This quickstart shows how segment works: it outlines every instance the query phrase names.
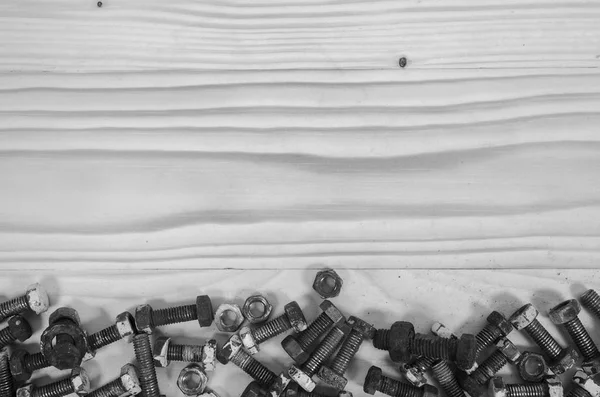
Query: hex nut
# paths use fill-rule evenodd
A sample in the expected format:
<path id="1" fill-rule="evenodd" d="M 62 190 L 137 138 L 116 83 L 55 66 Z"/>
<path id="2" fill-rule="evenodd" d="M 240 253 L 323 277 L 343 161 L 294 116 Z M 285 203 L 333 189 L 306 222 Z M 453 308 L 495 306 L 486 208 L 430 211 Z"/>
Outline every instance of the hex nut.
<path id="1" fill-rule="evenodd" d="M 281 344 L 283 348 L 287 353 L 296 363 L 301 364 L 307 360 L 309 356 L 309 352 L 305 351 L 296 340 L 293 335 L 289 335 L 284 338 Z"/>
<path id="2" fill-rule="evenodd" d="M 539 382 L 543 380 L 546 376 L 549 371 L 549 368 L 546 362 L 544 357 L 540 354 L 531 352 L 524 352 L 520 360 L 517 365 L 518 370 L 520 375 L 522 379 L 528 382 Z"/>
<path id="3" fill-rule="evenodd" d="M 141 393 L 141 387 L 137 372 L 137 370 L 135 366 L 131 364 L 126 364 L 121 368 L 120 379 L 123 386 L 130 396 L 135 395 Z"/>
<path id="4" fill-rule="evenodd" d="M 579 358 L 579 353 L 574 347 L 568 347 L 563 349 L 559 357 L 554 361 L 549 364 L 552 371 L 556 374 L 561 374 L 565 372 L 571 368 L 575 365 Z"/>
<path id="5" fill-rule="evenodd" d="M 497 349 L 501 351 L 511 364 L 517 364 L 521 359 L 522 355 L 517 346 L 514 345 L 509 339 L 505 338 L 501 338 L 496 344 Z"/>
<path id="6" fill-rule="evenodd" d="M 318 272 L 314 280 L 313 285 L 313 289 L 324 299 L 332 298 L 338 296 L 341 290 L 343 283 L 342 278 L 332 269 L 325 269 Z M 333 281 L 333 285 L 328 284 Z"/>
<path id="7" fill-rule="evenodd" d="M 135 322 L 133 316 L 128 312 L 123 312 L 116 316 L 115 325 L 121 338 L 126 340 L 130 343 L 133 336 L 136 332 Z"/>
<path id="8" fill-rule="evenodd" d="M 136 307 L 135 312 L 135 324 L 138 331 L 143 333 L 152 334 L 153 330 L 153 324 L 152 317 L 153 311 L 152 307 L 148 304 L 143 304 Z"/>
<path id="9" fill-rule="evenodd" d="M 303 371 L 294 365 L 289 368 L 288 373 L 292 380 L 293 380 L 303 389 L 308 392 L 312 392 L 316 386 L 316 383 L 312 379 L 312 377 L 307 374 Z"/>
<path id="10" fill-rule="evenodd" d="M 363 384 L 363 391 L 368 394 L 373 395 L 376 393 L 382 381 L 383 376 L 381 368 L 375 366 L 371 366 L 368 371 Z"/>
<path id="11" fill-rule="evenodd" d="M 284 306 L 284 312 L 286 313 L 288 320 L 292 326 L 293 329 L 297 332 L 301 332 L 305 330 L 308 326 L 306 319 L 300 307 L 296 301 L 292 301 Z"/>
<path id="12" fill-rule="evenodd" d="M 506 385 L 504 381 L 501 377 L 493 377 L 491 381 L 489 383 L 490 394 L 494 397 L 507 397 Z"/>
<path id="13" fill-rule="evenodd" d="M 581 310 L 581 307 L 578 301 L 574 299 L 573 299 L 562 302 L 549 310 L 548 314 L 551 321 L 555 324 L 563 324 L 570 321 L 576 319 Z"/>
<path id="14" fill-rule="evenodd" d="M 323 365 L 318 371 L 317 375 L 322 381 L 331 386 L 337 390 L 344 390 L 348 382 L 348 380 L 343 376 L 336 373 L 327 366 Z"/>
<path id="15" fill-rule="evenodd" d="M 551 376 L 553 377 L 546 378 L 545 382 L 547 383 L 548 387 L 548 396 L 551 397 L 563 397 L 564 391 L 564 389 L 561 380 L 556 376 Z"/>
<path id="16" fill-rule="evenodd" d="M 244 320 L 241 310 L 237 304 L 223 303 L 218 307 L 215 315 L 217 328 L 223 332 L 233 332 L 237 331 L 242 324 Z M 228 313 L 232 312 L 234 316 L 233 320 L 229 319 Z"/>
<path id="17" fill-rule="evenodd" d="M 518 330 L 522 330 L 529 325 L 537 318 L 538 312 L 536 308 L 532 304 L 528 303 L 517 310 L 509 319 L 514 328 Z"/>
<path id="18" fill-rule="evenodd" d="M 215 370 L 217 358 L 218 350 L 218 345 L 216 339 L 208 340 L 202 348 L 202 354 L 201 352 L 202 361 L 205 371 L 211 372 Z"/>
<path id="19" fill-rule="evenodd" d="M 258 353 L 259 349 L 251 329 L 245 326 L 240 329 L 239 333 L 238 333 L 247 352 L 252 355 Z"/>
<path id="20" fill-rule="evenodd" d="M 171 338 L 165 337 L 160 337 L 155 340 L 153 351 L 153 360 L 156 367 L 165 367 L 169 366 L 170 362 L 168 359 L 168 349 L 170 344 Z"/>
<path id="21" fill-rule="evenodd" d="M 23 342 L 27 340 L 32 334 L 32 330 L 30 325 L 28 321 L 23 317 L 19 315 L 16 315 L 11 317 L 8 321 L 8 327 L 11 335 L 17 340 Z"/>
<path id="22" fill-rule="evenodd" d="M 33 385 L 31 384 L 27 384 L 22 387 L 18 388 L 16 392 L 16 397 L 31 397 L 33 389 Z"/>
<path id="23" fill-rule="evenodd" d="M 487 322 L 492 325 L 496 326 L 501 332 L 504 337 L 508 336 L 514 329 L 514 328 L 510 321 L 505 318 L 502 314 L 496 311 L 492 311 L 487 318 Z"/>
<path id="24" fill-rule="evenodd" d="M 269 301 L 263 295 L 257 294 L 258 295 L 253 295 L 247 298 L 242 308 L 243 315 L 250 323 L 254 324 L 258 324 L 266 321 L 270 317 L 273 307 Z M 252 305 L 257 304 L 262 305 L 263 309 L 261 314 L 257 316 L 253 314 L 252 309 Z"/>
<path id="25" fill-rule="evenodd" d="M 371 339 L 373 338 L 376 331 L 376 328 L 371 324 L 354 316 L 350 316 L 347 321 L 347 324 L 354 330 L 358 331 L 364 338 Z"/>
<path id="26" fill-rule="evenodd" d="M 78 367 L 81 363 L 84 357 L 89 354 L 89 348 L 87 340 L 87 334 L 81 329 L 78 314 L 73 308 L 61 307 L 51 314 L 49 319 L 50 325 L 43 332 L 40 339 L 40 345 L 42 354 L 50 364 L 58 369 L 72 369 Z M 53 340 L 61 335 L 68 336 L 70 343 L 58 341 L 53 347 Z"/>
<path id="27" fill-rule="evenodd" d="M 9 364 L 11 373 L 14 379 L 19 383 L 27 381 L 31 376 L 31 372 L 27 371 L 24 360 L 29 354 L 26 350 L 22 349 L 14 349 L 10 357 Z"/>
<path id="28" fill-rule="evenodd" d="M 39 284 L 35 283 L 27 287 L 26 294 L 27 303 L 29 308 L 35 313 L 39 315 L 40 314 L 47 311 L 49 307 L 49 298 L 46 290 Z"/>
<path id="29" fill-rule="evenodd" d="M 410 344 L 415 335 L 413 323 L 402 321 L 397 321 L 390 326 L 389 339 L 389 348 L 388 352 L 392 361 L 397 362 L 406 362 L 411 358 Z"/>
<path id="30" fill-rule="evenodd" d="M 86 371 L 83 368 L 79 367 L 72 370 L 70 379 L 73 387 L 73 391 L 78 395 L 84 395 L 90 392 L 90 382 L 89 377 Z"/>
<path id="31" fill-rule="evenodd" d="M 345 317 L 342 313 L 332 302 L 328 300 L 325 300 L 319 305 L 322 311 L 332 320 L 334 324 L 337 324 L 342 321 L 345 321 Z"/>
<path id="32" fill-rule="evenodd" d="M 292 380 L 287 372 L 288 371 L 282 371 L 275 379 L 275 380 L 268 389 L 266 394 L 270 397 L 279 397 L 283 395 L 288 387 Z"/>
<path id="33" fill-rule="evenodd" d="M 214 320 L 214 312 L 211 299 L 208 295 L 200 295 L 202 296 L 197 296 L 196 301 L 197 316 L 200 327 L 206 327 L 211 326 Z"/>
<path id="34" fill-rule="evenodd" d="M 177 384 L 182 393 L 189 396 L 195 396 L 204 392 L 208 382 L 208 378 L 202 367 L 198 364 L 192 363 L 182 369 L 177 379 Z"/>
<path id="35" fill-rule="evenodd" d="M 50 314 L 49 319 L 49 324 L 51 325 L 55 324 L 59 321 L 65 319 L 69 320 L 79 326 L 80 324 L 80 318 L 77 311 L 75 309 L 68 307 L 60 307 Z"/>

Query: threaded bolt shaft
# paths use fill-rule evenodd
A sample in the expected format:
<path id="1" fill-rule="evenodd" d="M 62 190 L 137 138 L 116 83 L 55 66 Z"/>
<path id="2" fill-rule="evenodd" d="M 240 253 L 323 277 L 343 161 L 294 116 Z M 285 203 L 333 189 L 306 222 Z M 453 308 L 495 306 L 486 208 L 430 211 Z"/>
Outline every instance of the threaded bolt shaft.
<path id="1" fill-rule="evenodd" d="M 424 372 L 428 370 L 433 365 L 436 360 L 435 358 L 420 356 L 411 364 L 410 365 L 411 367 L 415 367 L 419 369 L 420 371 Z"/>
<path id="2" fill-rule="evenodd" d="M 590 289 L 580 296 L 580 298 L 582 305 L 593 313 L 598 318 L 600 318 L 600 295 L 594 290 Z"/>
<path id="3" fill-rule="evenodd" d="M 308 350 L 310 346 L 324 334 L 329 328 L 334 323 L 327 314 L 321 313 L 308 327 L 308 328 L 300 333 L 296 339 L 298 343 L 304 350 Z"/>
<path id="4" fill-rule="evenodd" d="M 553 360 L 558 358 L 562 352 L 562 348 L 559 344 L 543 326 L 539 322 L 536 318 L 531 323 L 524 328 L 524 329 L 537 345 Z"/>
<path id="5" fill-rule="evenodd" d="M 422 397 L 424 393 L 423 394 L 423 389 L 414 386 L 382 375 L 381 381 L 376 390 L 380 392 L 390 396 L 397 397 Z"/>
<path id="6" fill-rule="evenodd" d="M 338 327 L 334 327 L 325 337 L 302 366 L 302 371 L 306 374 L 311 377 L 316 374 L 321 366 L 333 353 L 344 337 L 345 335 L 344 331 Z"/>
<path id="7" fill-rule="evenodd" d="M 377 329 L 375 332 L 373 339 L 373 346 L 378 349 L 383 350 L 388 350 L 390 345 L 389 336 L 390 329 Z"/>
<path id="8" fill-rule="evenodd" d="M 29 309 L 29 305 L 28 303 L 27 296 L 23 295 L 4 302 L 0 303 L 0 321 L 4 321 L 5 319 L 17 314 L 23 313 Z"/>
<path id="9" fill-rule="evenodd" d="M 241 349 L 229 360 L 232 362 L 264 387 L 268 387 L 274 383 L 276 379 L 276 374 L 271 371 L 251 356 Z"/>
<path id="10" fill-rule="evenodd" d="M 500 330 L 497 326 L 488 323 L 476 336 L 477 344 L 477 356 L 479 356 L 482 351 L 493 344 L 499 339 L 503 336 Z"/>
<path id="11" fill-rule="evenodd" d="M 575 344 L 582 354 L 585 360 L 590 360 L 599 356 L 600 353 L 597 347 L 587 331 L 578 317 L 573 318 L 575 319 L 563 323 L 563 325 L 573 340 Z"/>
<path id="12" fill-rule="evenodd" d="M 415 334 L 415 337 L 410 342 L 410 351 L 414 354 L 429 357 L 450 361 L 453 361 L 455 357 L 458 344 L 458 339 L 448 339 L 437 337 L 433 338 L 427 335 Z"/>
<path id="13" fill-rule="evenodd" d="M 149 335 L 144 332 L 133 337 L 133 342 L 136 358 L 138 362 L 138 371 L 140 383 L 142 390 L 141 397 L 160 397 L 160 392 L 155 369 Z"/>
<path id="14" fill-rule="evenodd" d="M 466 397 L 456 378 L 452 370 L 446 361 L 442 360 L 439 360 L 433 364 L 432 369 L 434 376 L 437 380 L 440 386 L 444 391 L 448 397 Z"/>
<path id="15" fill-rule="evenodd" d="M 506 384 L 506 397 L 547 397 L 549 393 L 547 384 L 543 383 L 535 383 L 531 384 Z"/>
<path id="16" fill-rule="evenodd" d="M 119 341 L 121 338 L 121 336 L 116 325 L 114 324 L 106 328 L 88 336 L 88 343 L 92 351 L 97 350 L 112 343 Z"/>
<path id="17" fill-rule="evenodd" d="M 167 360 L 173 361 L 192 362 L 202 362 L 202 355 L 203 347 L 199 345 L 186 345 L 176 344 L 170 343 L 167 352 Z"/>
<path id="18" fill-rule="evenodd" d="M 283 314 L 267 322 L 256 328 L 251 331 L 256 343 L 259 344 L 280 334 L 292 328 L 292 326 L 288 318 L 287 314 Z"/>
<path id="19" fill-rule="evenodd" d="M 33 388 L 31 393 L 31 397 L 61 397 L 75 392 L 71 379 L 67 378 L 50 384 L 39 387 Z"/>
<path id="20" fill-rule="evenodd" d="M 575 383 L 573 387 L 567 395 L 567 397 L 592 397 L 592 395 L 586 390 L 582 387 L 576 384 Z"/>
<path id="21" fill-rule="evenodd" d="M 87 394 L 87 397 L 118 397 L 128 393 L 128 390 L 124 387 L 123 383 L 120 378 L 118 378 L 91 392 Z"/>
<path id="22" fill-rule="evenodd" d="M 196 320 L 198 319 L 197 309 L 196 305 L 186 305 L 180 306 L 173 307 L 154 310 L 152 312 L 152 324 L 155 326 L 160 326 Z"/>
<path id="23" fill-rule="evenodd" d="M 15 342 L 16 338 L 11 332 L 10 327 L 6 327 L 1 330 L 0 331 L 0 349 L 11 344 Z"/>
<path id="24" fill-rule="evenodd" d="M 24 357 L 24 363 L 25 367 L 28 372 L 33 372 L 33 371 L 45 368 L 52 366 L 46 359 L 41 352 L 38 352 L 33 354 L 29 354 Z"/>
<path id="25" fill-rule="evenodd" d="M 341 346 L 330 367 L 332 371 L 339 375 L 343 375 L 349 366 L 351 361 L 358 351 L 364 339 L 364 335 L 360 332 L 354 329 L 353 328 Z"/>
<path id="26" fill-rule="evenodd" d="M 0 352 L 0 397 L 10 397 L 14 396 L 14 386 L 12 374 L 11 375 L 9 364 L 9 355 L 7 349 L 3 348 Z"/>
<path id="27" fill-rule="evenodd" d="M 480 364 L 476 370 L 470 376 L 475 380 L 481 385 L 485 385 L 496 373 L 508 363 L 507 358 L 501 351 L 497 350 Z"/>

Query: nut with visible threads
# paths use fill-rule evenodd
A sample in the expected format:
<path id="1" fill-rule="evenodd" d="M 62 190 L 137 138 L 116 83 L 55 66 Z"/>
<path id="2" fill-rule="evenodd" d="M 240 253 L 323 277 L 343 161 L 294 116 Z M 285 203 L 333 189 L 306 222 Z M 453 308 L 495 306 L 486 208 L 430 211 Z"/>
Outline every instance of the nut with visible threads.
<path id="1" fill-rule="evenodd" d="M 51 314 L 49 320 L 49 325 L 43 332 L 40 339 L 41 352 L 47 361 L 53 366 L 59 369 L 70 369 L 77 368 L 81 363 L 88 352 L 90 352 L 86 333 L 81 327 L 78 313 L 74 309 L 67 307 L 61 307 Z"/>
<path id="2" fill-rule="evenodd" d="M 233 332 L 237 331 L 244 321 L 244 317 L 238 305 L 231 303 L 222 303 L 217 309 L 215 316 L 216 321 L 216 325 L 219 330 L 223 332 Z M 229 316 L 233 313 L 233 319 Z"/>
<path id="3" fill-rule="evenodd" d="M 313 284 L 313 288 L 323 299 L 327 299 L 332 298 L 338 296 L 341 290 L 343 283 L 343 279 L 332 269 L 325 269 L 318 272 L 314 280 Z"/>
<path id="4" fill-rule="evenodd" d="M 541 354 L 530 352 L 524 352 L 521 359 L 518 363 L 517 366 L 520 375 L 522 379 L 528 382 L 540 382 L 551 373 L 545 359 Z"/>
<path id="5" fill-rule="evenodd" d="M 344 316 L 329 300 L 325 300 L 319 305 L 323 312 L 303 331 L 297 335 L 289 335 L 281 343 L 283 348 L 294 361 L 298 364 L 302 364 L 308 359 L 311 346 L 333 326 L 346 320 Z"/>
<path id="6" fill-rule="evenodd" d="M 40 314 L 47 311 L 49 307 L 49 300 L 47 292 L 41 285 L 36 283 L 28 286 L 24 295 L 2 303 L 0 303 L 0 322 L 14 315 L 21 314 L 26 311 L 30 310 L 39 315 Z"/>
<path id="7" fill-rule="evenodd" d="M 395 397 L 438 397 L 438 390 L 433 386 L 426 384 L 421 388 L 389 378 L 383 375 L 381 369 L 375 366 L 371 366 L 365 378 L 363 386 L 363 390 L 365 393 L 373 395 L 378 391 L 387 395 Z"/>
<path id="8" fill-rule="evenodd" d="M 32 333 L 31 327 L 29 323 L 26 319 L 19 315 L 15 315 L 9 319 L 8 326 L 1 330 L 0 331 L 0 349 L 11 344 L 16 341 L 24 342 L 31 337 Z"/>
<path id="9" fill-rule="evenodd" d="M 145 397 L 160 397 L 160 392 L 153 360 L 149 334 L 145 333 L 141 333 L 133 337 L 133 342 L 135 354 L 138 365 L 138 374 L 142 390 L 141 396 Z"/>
<path id="10" fill-rule="evenodd" d="M 258 324 L 266 321 L 270 317 L 273 307 L 266 297 L 260 294 L 256 294 L 251 296 L 247 298 L 242 308 L 242 312 L 245 318 L 252 324 Z M 262 310 L 260 315 L 255 315 L 251 307 L 256 304 L 262 306 Z"/>
<path id="11" fill-rule="evenodd" d="M 552 308 L 548 313 L 551 321 L 555 324 L 564 326 L 585 360 L 591 360 L 600 356 L 600 353 L 596 345 L 578 317 L 581 310 L 579 303 L 576 300 L 572 299 L 563 302 Z"/>
<path id="12" fill-rule="evenodd" d="M 198 364 L 192 363 L 183 368 L 180 373 L 177 380 L 177 384 L 182 393 L 188 396 L 196 396 L 204 392 L 205 389 L 208 382 L 208 378 L 202 367 Z"/>
<path id="13" fill-rule="evenodd" d="M 121 369 L 120 377 L 93 391 L 88 394 L 88 397 L 121 397 L 133 396 L 141 393 L 141 388 L 136 368 L 131 364 L 126 364 Z"/>
<path id="14" fill-rule="evenodd" d="M 138 331 L 151 334 L 155 327 L 197 320 L 201 327 L 206 327 L 211 325 L 214 319 L 214 316 L 211 299 L 206 295 L 201 295 L 196 298 L 196 303 L 192 305 L 179 306 L 154 310 L 149 304 L 140 305 L 136 308 L 135 315 L 135 323 Z"/>

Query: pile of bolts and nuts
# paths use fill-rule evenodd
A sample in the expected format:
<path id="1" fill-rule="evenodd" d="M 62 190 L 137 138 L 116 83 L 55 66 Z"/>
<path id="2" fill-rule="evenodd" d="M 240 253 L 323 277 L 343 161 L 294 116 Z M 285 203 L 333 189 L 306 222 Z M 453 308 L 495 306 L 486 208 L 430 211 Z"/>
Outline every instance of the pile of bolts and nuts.
<path id="1" fill-rule="evenodd" d="M 217 392 L 208 388 L 208 373 L 215 370 L 217 363 L 236 365 L 253 379 L 242 393 L 242 397 L 317 397 L 326 395 L 316 393 L 317 381 L 333 396 L 353 396 L 345 389 L 348 381 L 344 374 L 365 339 L 371 340 L 375 348 L 387 351 L 392 362 L 398 363 L 400 380 L 383 374 L 381 368 L 371 366 L 364 379 L 363 392 L 372 395 L 378 392 L 396 397 L 434 397 L 440 394 L 436 387 L 428 383 L 428 370 L 447 397 L 563 397 L 564 391 L 560 375 L 572 368 L 577 368 L 567 397 L 600 397 L 600 352 L 578 317 L 581 307 L 576 299 L 560 303 L 549 311 L 548 316 L 553 323 L 564 327 L 576 346 L 562 347 L 537 319 L 538 311 L 528 303 L 507 318 L 496 310 L 489 314 L 486 325 L 477 335 L 463 334 L 458 337 L 440 323 L 435 323 L 428 334 L 416 333 L 412 323 L 398 320 L 387 329 L 380 329 L 354 316 L 346 316 L 329 300 L 340 293 L 343 281 L 335 271 L 327 268 L 317 273 L 313 287 L 324 300 L 320 303 L 321 314 L 311 322 L 307 321 L 302 310 L 295 301 L 287 303 L 278 317 L 271 319 L 272 306 L 263 295 L 254 295 L 248 298 L 242 308 L 232 303 L 224 303 L 214 311 L 208 295 L 197 296 L 196 303 L 184 306 L 156 309 L 147 304 L 138 306 L 133 314 L 126 312 L 117 315 L 115 323 L 100 331 L 89 335 L 82 329 L 77 311 L 68 307 L 60 307 L 50 315 L 48 327 L 42 332 L 39 352 L 29 352 L 14 345 L 32 336 L 31 326 L 23 315 L 29 312 L 39 314 L 49 309 L 48 295 L 39 283 L 30 286 L 24 295 L 0 304 L 0 321 L 7 320 L 8 326 L 0 331 L 0 397 L 59 397 L 73 394 L 97 397 L 161 397 L 155 369 L 166 367 L 173 361 L 190 362 L 178 375 L 177 386 L 187 396 L 217 397 Z M 90 380 L 80 364 L 93 358 L 98 350 L 123 339 L 133 344 L 137 364 L 125 363 L 116 379 L 90 392 Z M 221 347 L 212 339 L 201 345 L 179 344 L 167 337 L 159 337 L 151 344 L 150 336 L 155 328 L 188 321 L 197 321 L 201 327 L 216 325 L 219 330 L 233 333 Z M 280 344 L 295 363 L 277 373 L 273 372 L 253 357 L 269 339 L 290 331 Z M 51 366 L 61 370 L 71 370 L 67 378 L 45 385 L 34 385 L 28 381 L 34 371 Z M 521 351 L 509 339 L 510 333 L 522 330 L 544 353 Z M 580 296 L 581 304 L 600 319 L 600 296 L 592 289 Z M 495 375 L 507 364 L 515 365 L 524 383 L 508 384 Z"/>

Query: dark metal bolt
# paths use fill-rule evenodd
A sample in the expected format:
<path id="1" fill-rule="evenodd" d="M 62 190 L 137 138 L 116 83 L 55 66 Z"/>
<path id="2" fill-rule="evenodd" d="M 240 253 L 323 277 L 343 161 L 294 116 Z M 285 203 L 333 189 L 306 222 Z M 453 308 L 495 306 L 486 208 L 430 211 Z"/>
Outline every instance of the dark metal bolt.
<path id="1" fill-rule="evenodd" d="M 210 326 L 214 319 L 214 314 L 211 299 L 206 295 L 196 297 L 196 304 L 179 306 L 154 310 L 150 305 L 146 304 L 138 306 L 135 312 L 135 321 L 138 331 L 151 334 L 154 327 L 192 321 L 197 320 L 201 327 Z"/>
<path id="2" fill-rule="evenodd" d="M 378 391 L 387 395 L 395 397 L 434 397 L 438 395 L 438 390 L 433 386 L 427 384 L 421 388 L 384 376 L 381 369 L 375 366 L 372 366 L 367 373 L 363 386 L 363 390 L 365 393 L 373 395 Z"/>
<path id="3" fill-rule="evenodd" d="M 470 334 L 464 334 L 458 339 L 448 339 L 437 337 L 432 337 L 428 335 L 415 334 L 413 339 L 409 341 L 409 351 L 415 354 L 455 362 L 460 369 L 467 370 L 473 367 L 476 357 L 477 342 L 475 336 Z"/>
<path id="4" fill-rule="evenodd" d="M 550 397 L 561 396 L 563 392 L 562 382 L 556 377 L 548 378 L 545 382 L 541 383 L 515 384 L 505 384 L 504 380 L 500 377 L 495 377 L 490 381 L 489 388 L 493 397 Z"/>
<path id="5" fill-rule="evenodd" d="M 109 397 L 132 396 L 139 394 L 141 392 L 141 388 L 135 365 L 127 364 L 121 368 L 121 372 L 119 378 L 116 379 L 93 391 L 86 396 L 90 397 Z"/>
<path id="6" fill-rule="evenodd" d="M 17 396 L 42 397 L 59 397 L 66 396 L 70 394 L 85 395 L 89 392 L 90 384 L 87 374 L 81 367 L 73 369 L 69 378 L 64 379 L 39 387 L 32 387 L 31 385 L 27 385 L 17 391 Z"/>
<path id="7" fill-rule="evenodd" d="M 267 340 L 276 336 L 293 328 L 298 332 L 306 330 L 307 324 L 301 309 L 295 300 L 285 305 L 285 313 L 252 330 L 252 336 L 254 337 L 256 344 L 260 344 Z"/>
<path id="8" fill-rule="evenodd" d="M 328 397 L 326 395 L 314 392 L 308 392 L 304 390 L 294 383 L 292 383 L 286 390 L 283 397 Z M 334 396 L 339 397 L 352 397 L 352 393 L 347 391 L 340 391 Z"/>
<path id="9" fill-rule="evenodd" d="M 477 356 L 479 356 L 484 349 L 496 343 L 499 339 L 507 336 L 514 328 L 510 322 L 500 313 L 494 310 L 487 318 L 488 324 L 476 335 L 477 343 Z"/>
<path id="10" fill-rule="evenodd" d="M 21 349 L 17 349 L 13 351 L 9 361 L 10 366 L 10 370 L 14 379 L 18 382 L 24 382 L 30 378 L 33 372 L 34 371 L 52 366 L 46 359 L 41 352 L 30 354 L 25 350 Z"/>
<path id="11" fill-rule="evenodd" d="M 539 347 L 552 359 L 557 359 L 560 355 L 563 349 L 560 345 L 551 335 L 539 322 L 537 319 L 538 311 L 530 304 L 526 304 L 515 312 L 510 318 L 510 321 L 517 330 L 524 330 Z"/>
<path id="12" fill-rule="evenodd" d="M 131 338 L 135 333 L 135 323 L 132 315 L 128 312 L 123 312 L 116 317 L 115 324 L 88 336 L 88 343 L 89 347 L 93 352 L 103 347 L 118 341 L 124 338 Z"/>
<path id="13" fill-rule="evenodd" d="M 508 363 L 508 359 L 501 351 L 497 350 L 479 365 L 479 366 L 471 375 L 472 378 L 477 381 L 480 385 L 484 385 L 498 372 Z"/>
<path id="14" fill-rule="evenodd" d="M 600 295 L 594 290 L 590 289 L 580 296 L 580 298 L 582 305 L 593 313 L 596 317 L 600 319 Z"/>
<path id="15" fill-rule="evenodd" d="M 262 386 L 267 387 L 271 386 L 275 381 L 277 375 L 247 353 L 243 349 L 239 349 L 229 360 L 244 371 Z"/>
<path id="16" fill-rule="evenodd" d="M 38 314 L 45 312 L 49 306 L 49 301 L 47 293 L 41 285 L 37 284 L 33 284 L 28 287 L 24 295 L 17 297 L 5 302 L 0 303 L 0 321 L 4 321 L 5 319 L 24 312 L 30 310 Z"/>
<path id="17" fill-rule="evenodd" d="M 7 346 L 18 340 L 22 342 L 28 339 L 32 335 L 32 331 L 31 327 L 29 323 L 26 319 L 19 315 L 15 315 L 9 319 L 8 323 L 8 327 L 6 327 L 0 331 L 0 348 Z"/>
<path id="18" fill-rule="evenodd" d="M 3 348 L 0 352 L 0 396 L 5 397 L 10 397 L 14 396 L 14 385 L 13 378 L 10 371 L 9 364 L 9 357 L 7 348 Z"/>
<path id="19" fill-rule="evenodd" d="M 594 342 L 578 317 L 581 308 L 579 304 L 575 299 L 565 301 L 550 309 L 549 316 L 553 323 L 559 325 L 563 325 L 579 350 L 582 354 L 585 360 L 591 360 L 599 356 L 600 356 L 600 352 Z"/>
<path id="20" fill-rule="evenodd" d="M 454 373 L 446 361 L 442 360 L 439 360 L 433 364 L 432 368 L 433 374 L 435 378 L 448 397 L 466 397 L 456 378 Z"/>
<path id="21" fill-rule="evenodd" d="M 139 378 L 142 390 L 141 397 L 160 397 L 160 392 L 155 369 L 149 335 L 144 333 L 133 336 L 133 343 L 139 371 Z"/>
<path id="22" fill-rule="evenodd" d="M 435 363 L 437 359 L 428 357 L 420 356 L 415 359 L 410 364 L 404 364 L 400 366 L 400 370 L 404 373 L 404 377 L 412 384 L 417 387 L 421 387 L 427 383 L 427 378 L 426 380 L 425 374 L 431 367 Z"/>

